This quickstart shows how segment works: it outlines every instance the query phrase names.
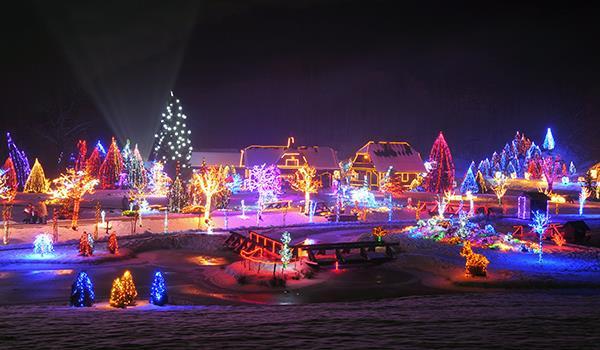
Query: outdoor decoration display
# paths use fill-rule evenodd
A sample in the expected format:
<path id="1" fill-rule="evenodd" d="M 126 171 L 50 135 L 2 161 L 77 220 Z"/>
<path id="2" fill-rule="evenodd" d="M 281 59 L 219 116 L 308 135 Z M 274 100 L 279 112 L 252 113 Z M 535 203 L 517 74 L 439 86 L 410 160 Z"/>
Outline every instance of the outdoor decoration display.
<path id="1" fill-rule="evenodd" d="M 183 113 L 183 109 L 180 100 L 176 98 L 171 91 L 166 107 L 166 111 L 162 113 L 162 117 L 160 121 L 160 129 L 155 135 L 155 139 L 151 159 L 160 161 L 164 164 L 173 163 L 177 162 L 183 169 L 190 169 L 190 163 L 193 147 L 190 139 L 191 133 L 187 124 L 187 116 Z"/>
<path id="2" fill-rule="evenodd" d="M 113 136 L 111 144 L 102 164 L 100 167 L 98 176 L 100 180 L 100 185 L 102 189 L 116 189 L 123 169 L 123 160 L 115 139 Z"/>
<path id="3" fill-rule="evenodd" d="M 213 196 L 227 189 L 225 182 L 228 176 L 229 171 L 229 167 L 217 166 L 206 167 L 206 169 L 198 173 L 194 173 L 191 181 L 194 188 L 201 191 L 205 197 L 205 201 L 204 220 L 209 220 L 210 216 L 212 201 Z"/>
<path id="4" fill-rule="evenodd" d="M 19 150 L 19 149 L 14 142 L 9 132 L 6 133 L 7 141 L 8 153 L 14 165 L 18 186 L 19 188 L 23 188 L 28 177 L 30 173 L 30 168 L 29 161 L 24 151 Z"/>
<path id="5" fill-rule="evenodd" d="M 259 166 L 254 166 L 249 169 L 249 175 L 246 181 L 245 186 L 248 191 L 254 192 L 258 192 L 259 196 L 258 201 L 259 208 L 265 204 L 277 200 L 277 196 L 281 193 L 281 178 L 279 169 L 275 165 L 266 166 L 266 163 Z"/>
<path id="6" fill-rule="evenodd" d="M 499 172 L 497 172 L 492 180 L 492 187 L 491 187 L 496 196 L 498 200 L 499 205 L 502 205 L 502 199 L 505 194 L 506 194 L 507 190 L 507 184 L 508 178 L 503 173 Z"/>
<path id="7" fill-rule="evenodd" d="M 98 143 L 87 160 L 86 159 L 85 171 L 90 177 L 94 178 L 98 178 L 99 174 L 100 168 L 102 164 L 103 157 L 101 149 L 101 145 L 98 141 Z M 84 171 L 81 169 L 77 169 L 76 172 Z"/>
<path id="8" fill-rule="evenodd" d="M 282 235 L 281 240 L 282 244 L 282 248 L 279 252 L 281 257 L 282 267 L 284 269 L 286 269 L 292 257 L 292 251 L 289 246 L 289 245 L 291 241 L 291 236 L 289 232 L 285 231 Z"/>
<path id="9" fill-rule="evenodd" d="M 134 187 L 144 185 L 147 183 L 147 172 L 144 166 L 144 162 L 136 143 L 134 147 L 133 151 L 128 157 L 125 163 L 125 167 L 127 174 L 127 179 L 129 187 Z"/>
<path id="10" fill-rule="evenodd" d="M 112 254 L 117 254 L 118 252 L 118 245 L 117 236 L 115 231 L 113 231 L 109 236 L 107 245 L 108 251 Z"/>
<path id="11" fill-rule="evenodd" d="M 150 296 L 149 303 L 159 306 L 165 306 L 168 302 L 168 296 L 165 279 L 164 279 L 163 275 L 160 271 L 156 271 L 153 279 L 150 291 Z"/>
<path id="12" fill-rule="evenodd" d="M 44 171 L 42 167 L 37 158 L 36 158 L 33 166 L 28 177 L 24 187 L 24 192 L 29 193 L 45 193 L 49 190 L 50 180 L 46 179 Z"/>
<path id="13" fill-rule="evenodd" d="M 95 188 L 98 183 L 98 180 L 90 177 L 86 172 L 80 171 L 77 172 L 73 169 L 67 169 L 66 174 L 61 174 L 59 178 L 52 181 L 55 187 L 51 192 L 53 199 L 73 200 L 72 228 L 77 230 L 80 202 L 84 195 L 88 193 L 93 194 Z"/>
<path id="14" fill-rule="evenodd" d="M 77 171 L 84 171 L 86 170 L 87 150 L 87 142 L 84 140 L 79 140 L 77 144 L 78 153 L 75 161 L 74 168 Z"/>
<path id="15" fill-rule="evenodd" d="M 14 176 L 14 169 L 9 168 L 5 168 L 0 171 L 0 197 L 3 201 L 3 209 L 2 213 L 3 227 L 3 244 L 8 244 L 9 240 L 10 221 L 12 217 L 12 204 L 16 196 L 17 188 L 16 176 Z M 9 166 L 12 166 L 12 162 L 9 162 L 10 158 L 8 158 L 7 162 Z"/>
<path id="16" fill-rule="evenodd" d="M 121 281 L 123 286 L 123 290 L 125 294 L 125 301 L 127 305 L 135 305 L 135 300 L 138 294 L 134 283 L 133 278 L 129 270 L 126 270 L 121 278 Z"/>
<path id="17" fill-rule="evenodd" d="M 538 260 L 541 264 L 543 260 L 543 236 L 548 226 L 549 222 L 549 218 L 547 214 L 537 211 L 533 213 L 532 223 L 528 225 L 538 234 L 539 240 L 539 245 Z"/>
<path id="18" fill-rule="evenodd" d="M 375 238 L 376 236 L 377 241 L 379 242 L 383 241 L 383 237 L 385 237 L 388 233 L 388 231 L 382 228 L 384 227 L 381 226 L 377 226 L 372 229 L 372 233 Z"/>
<path id="19" fill-rule="evenodd" d="M 484 256 L 480 254 L 477 254 L 472 251 L 471 244 L 469 241 L 465 241 L 461 250 L 460 255 L 466 259 L 465 267 L 465 271 L 466 275 L 474 276 L 478 276 L 485 277 L 487 274 L 487 267 L 489 264 L 489 260 Z"/>
<path id="20" fill-rule="evenodd" d="M 463 194 L 470 192 L 471 194 L 475 194 L 479 192 L 479 186 L 473 173 L 474 162 L 473 164 L 472 162 L 468 169 L 460 188 L 460 192 Z"/>
<path id="21" fill-rule="evenodd" d="M 44 254 L 49 254 L 54 252 L 53 243 L 53 239 L 52 235 L 48 234 L 40 234 L 35 237 L 34 243 L 33 241 L 34 247 L 34 254 L 38 254 L 42 256 L 46 255 Z"/>
<path id="22" fill-rule="evenodd" d="M 452 190 L 454 181 L 455 172 L 455 168 L 450 150 L 442 132 L 440 132 L 432 147 L 429 159 L 429 163 L 431 168 L 425 180 L 425 188 L 428 192 L 437 193 L 443 193 L 446 191 Z"/>
<path id="23" fill-rule="evenodd" d="M 304 208 L 304 213 L 308 214 L 309 210 L 310 200 L 310 193 L 317 193 L 322 186 L 321 181 L 315 178 L 316 176 L 316 169 L 306 164 L 305 163 L 302 167 L 298 168 L 293 177 L 290 181 L 291 188 L 296 191 L 304 193 L 304 199 L 305 203 Z"/>
<path id="24" fill-rule="evenodd" d="M 135 300 L 137 297 L 137 291 L 131 274 L 127 269 L 123 275 L 123 276 L 114 280 L 111 290 L 109 304 L 114 307 L 123 308 L 135 305 Z"/>
<path id="25" fill-rule="evenodd" d="M 591 192 L 588 187 L 582 186 L 579 195 L 578 200 L 579 198 L 579 211 L 578 211 L 580 216 L 583 215 L 583 210 L 586 200 L 591 196 Z"/>
<path id="26" fill-rule="evenodd" d="M 86 272 L 80 272 L 73 283 L 71 289 L 70 302 L 70 306 L 79 307 L 92 307 L 95 299 L 94 286 L 90 278 Z"/>
<path id="27" fill-rule="evenodd" d="M 187 193 L 185 188 L 183 185 L 181 180 L 179 176 L 177 176 L 170 187 L 168 195 L 169 211 L 173 212 L 178 213 L 186 206 L 187 202 Z"/>
<path id="28" fill-rule="evenodd" d="M 86 257 L 94 255 L 93 254 L 93 240 L 92 235 L 91 235 L 84 231 L 80 237 L 79 244 L 79 255 Z"/>
<path id="29" fill-rule="evenodd" d="M 153 162 L 152 166 L 150 170 L 149 181 L 148 186 L 151 190 L 151 194 L 155 196 L 159 196 L 163 197 L 167 195 L 171 184 L 171 179 L 164 170 L 164 166 L 162 162 Z"/>

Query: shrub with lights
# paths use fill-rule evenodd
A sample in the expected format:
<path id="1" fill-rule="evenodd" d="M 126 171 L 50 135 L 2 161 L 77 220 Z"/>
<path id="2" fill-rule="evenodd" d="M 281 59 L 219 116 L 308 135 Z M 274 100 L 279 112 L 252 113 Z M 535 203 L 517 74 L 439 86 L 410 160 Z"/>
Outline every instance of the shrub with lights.
<path id="1" fill-rule="evenodd" d="M 75 280 L 72 285 L 70 299 L 70 306 L 79 307 L 92 307 L 95 299 L 94 286 L 90 278 L 86 272 L 80 272 Z"/>
<path id="2" fill-rule="evenodd" d="M 34 249 L 34 254 L 38 254 L 42 256 L 46 254 L 50 254 L 54 252 L 52 235 L 48 234 L 40 234 L 35 237 L 34 243 L 33 241 Z"/>
<path id="3" fill-rule="evenodd" d="M 159 306 L 163 306 L 168 303 L 168 296 L 165 279 L 164 279 L 163 275 L 160 271 L 156 271 L 154 275 L 153 281 L 151 286 L 149 303 Z"/>
<path id="4" fill-rule="evenodd" d="M 136 304 L 135 298 L 136 299 L 138 294 L 134 283 L 133 278 L 129 270 L 126 270 L 121 278 L 122 288 L 123 286 L 123 291 L 125 295 L 125 301 L 127 306 L 131 306 Z"/>
<path id="5" fill-rule="evenodd" d="M 118 244 L 116 232 L 113 231 L 109 236 L 107 245 L 108 251 L 112 254 L 117 254 L 118 252 Z"/>
<path id="6" fill-rule="evenodd" d="M 79 255 L 86 257 L 94 255 L 93 254 L 93 240 L 92 235 L 84 231 L 80 237 L 79 244 Z"/>
<path id="7" fill-rule="evenodd" d="M 128 305 L 125 292 L 120 278 L 116 278 L 113 282 L 110 294 L 109 305 L 115 307 L 120 308 L 124 308 Z"/>

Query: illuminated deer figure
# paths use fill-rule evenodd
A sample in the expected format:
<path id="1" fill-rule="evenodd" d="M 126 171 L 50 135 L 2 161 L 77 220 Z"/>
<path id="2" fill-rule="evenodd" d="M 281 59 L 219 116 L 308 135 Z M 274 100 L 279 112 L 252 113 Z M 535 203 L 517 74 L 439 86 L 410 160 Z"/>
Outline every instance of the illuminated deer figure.
<path id="1" fill-rule="evenodd" d="M 463 246 L 459 254 L 466 259 L 465 268 L 465 274 L 472 276 L 480 276 L 485 277 L 487 274 L 487 267 L 489 264 L 489 260 L 483 255 L 474 253 L 471 248 L 471 244 L 469 241 L 465 241 Z"/>

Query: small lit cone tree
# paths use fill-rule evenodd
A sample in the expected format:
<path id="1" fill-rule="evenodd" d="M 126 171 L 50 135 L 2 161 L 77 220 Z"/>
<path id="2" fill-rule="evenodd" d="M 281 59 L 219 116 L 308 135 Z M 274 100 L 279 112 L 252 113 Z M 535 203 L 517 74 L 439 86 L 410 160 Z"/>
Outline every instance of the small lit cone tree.
<path id="1" fill-rule="evenodd" d="M 155 135 L 154 145 L 150 159 L 160 161 L 164 164 L 169 166 L 169 170 L 178 162 L 183 171 L 187 171 L 191 168 L 190 164 L 192 151 L 191 134 L 187 124 L 187 117 L 184 113 L 180 100 L 176 98 L 171 91 L 165 110 L 162 114 L 160 122 L 160 129 Z"/>
<path id="2" fill-rule="evenodd" d="M 478 185 L 475 177 L 472 170 L 473 168 L 473 164 L 469 168 L 462 183 L 460 188 L 461 194 L 465 194 L 470 191 L 473 195 L 474 194 L 479 192 L 479 187 Z"/>
<path id="3" fill-rule="evenodd" d="M 551 130 L 551 128 L 548 128 L 547 131 L 542 147 L 544 150 L 551 151 L 555 148 L 555 143 Z"/>
<path id="4" fill-rule="evenodd" d="M 67 169 L 66 174 L 61 174 L 59 178 L 52 181 L 55 187 L 51 192 L 53 199 L 67 199 L 73 201 L 72 229 L 77 229 L 80 203 L 86 193 L 94 194 L 94 190 L 98 183 L 98 180 L 88 176 L 86 172 L 81 171 L 77 172 L 73 169 Z"/>
<path id="5" fill-rule="evenodd" d="M 7 132 L 8 152 L 9 156 L 12 160 L 16 173 L 18 183 L 18 187 L 22 188 L 24 186 L 27 179 L 29 177 L 30 169 L 29 161 L 24 151 L 19 150 L 19 149 L 14 142 L 11 137 L 10 133 Z"/>
<path id="6" fill-rule="evenodd" d="M 75 162 L 74 167 L 76 171 L 85 171 L 87 166 L 86 162 L 87 158 L 87 142 L 84 140 L 79 140 L 77 144 L 78 153 Z"/>
<path id="7" fill-rule="evenodd" d="M 431 171 L 429 172 L 425 181 L 425 187 L 428 192 L 435 193 L 443 193 L 446 191 L 452 190 L 454 181 L 455 172 L 455 168 L 450 150 L 442 132 L 440 132 L 431 149 L 429 160 L 433 166 Z"/>
<path id="8" fill-rule="evenodd" d="M 42 167 L 37 158 L 36 158 L 33 166 L 24 187 L 24 192 L 29 193 L 45 193 L 49 190 L 50 180 L 46 179 L 44 171 Z"/>
<path id="9" fill-rule="evenodd" d="M 217 166 L 210 166 L 203 172 L 193 174 L 192 179 L 193 188 L 198 189 L 205 195 L 205 204 L 204 217 L 205 221 L 209 221 L 212 201 L 213 196 L 227 189 L 226 182 L 229 172 L 229 167 Z"/>
<path id="10" fill-rule="evenodd" d="M 90 177 L 94 178 L 98 178 L 99 176 L 99 171 L 102 164 L 102 159 L 101 152 L 98 146 L 96 146 L 92 152 L 90 156 L 86 161 L 85 171 Z M 82 170 L 77 170 L 80 171 Z"/>
<path id="11" fill-rule="evenodd" d="M 92 307 L 95 299 L 94 286 L 90 278 L 86 272 L 80 272 L 75 280 L 72 285 L 70 299 L 70 306 L 79 307 Z"/>
<path id="12" fill-rule="evenodd" d="M 123 162 L 121 154 L 116 143 L 116 141 L 113 136 L 111 144 L 104 160 L 99 170 L 100 185 L 102 189 L 116 189 L 119 181 L 120 175 L 123 170 Z"/>
<path id="13" fill-rule="evenodd" d="M 134 305 L 136 304 L 136 300 L 138 294 L 134 283 L 133 278 L 129 270 L 126 270 L 121 278 L 121 281 L 125 295 L 126 306 Z"/>
<path id="14" fill-rule="evenodd" d="M 305 215 L 309 213 L 310 199 L 310 193 L 317 193 L 322 186 L 321 181 L 316 178 L 316 169 L 305 164 L 294 173 L 294 177 L 290 181 L 291 188 L 296 191 L 304 193 L 305 202 L 304 211 Z"/>
<path id="15" fill-rule="evenodd" d="M 113 282 L 110 295 L 109 304 L 114 307 L 120 308 L 124 308 L 128 305 L 127 302 L 127 297 L 120 278 L 116 278 Z"/>
<path id="16" fill-rule="evenodd" d="M 156 271 L 154 275 L 153 281 L 151 286 L 149 303 L 159 306 L 165 306 L 168 302 L 168 294 L 165 280 L 162 273 L 160 271 Z"/>
<path id="17" fill-rule="evenodd" d="M 144 166 L 144 162 L 139 152 L 137 144 L 136 144 L 132 153 L 129 159 L 128 177 L 128 181 L 130 186 L 134 186 L 145 185 L 147 182 L 147 174 L 146 170 Z"/>
<path id="18" fill-rule="evenodd" d="M 260 208 L 266 203 L 273 200 L 276 200 L 276 196 L 281 193 L 281 176 L 278 168 L 274 165 L 266 166 L 266 163 L 259 166 L 254 166 L 249 169 L 249 174 L 245 186 L 248 191 L 254 192 L 258 192 L 259 195 L 258 204 Z"/>
<path id="19" fill-rule="evenodd" d="M 18 181 L 16 172 L 12 158 L 8 157 L 5 162 L 2 168 L 2 172 L 6 177 L 6 181 L 5 185 L 9 186 L 11 188 L 16 192 L 18 189 Z"/>
<path id="20" fill-rule="evenodd" d="M 179 213 L 186 204 L 187 202 L 187 194 L 186 189 L 183 185 L 179 177 L 176 177 L 171 186 L 169 190 L 168 198 L 169 202 L 169 210 L 172 212 Z"/>
<path id="21" fill-rule="evenodd" d="M 93 254 L 93 243 L 89 241 L 91 241 L 91 235 L 84 231 L 80 237 L 79 244 L 79 255 L 83 256 L 84 257 L 92 256 Z"/>
<path id="22" fill-rule="evenodd" d="M 17 184 L 14 177 L 11 179 L 11 174 L 7 171 L 6 171 L 0 175 L 0 197 L 3 201 L 3 209 L 2 213 L 3 225 L 3 242 L 5 245 L 9 243 L 10 225 L 10 221 L 12 218 L 12 204 L 16 196 L 17 190 Z"/>
<path id="23" fill-rule="evenodd" d="M 150 171 L 149 182 L 149 186 L 154 196 L 167 196 L 171 182 L 171 180 L 164 170 L 164 165 L 160 162 L 154 162 Z"/>
<path id="24" fill-rule="evenodd" d="M 118 244 L 116 232 L 113 231 L 109 236 L 107 245 L 108 251 L 112 254 L 118 254 Z"/>

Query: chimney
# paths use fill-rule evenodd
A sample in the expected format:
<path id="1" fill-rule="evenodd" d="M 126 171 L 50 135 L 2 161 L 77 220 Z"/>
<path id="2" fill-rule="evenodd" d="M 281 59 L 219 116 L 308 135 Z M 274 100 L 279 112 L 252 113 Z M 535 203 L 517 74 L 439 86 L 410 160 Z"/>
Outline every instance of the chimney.
<path id="1" fill-rule="evenodd" d="M 289 136 L 291 137 L 288 137 L 287 142 L 287 148 L 295 147 L 294 146 L 295 140 L 293 136 Z"/>

